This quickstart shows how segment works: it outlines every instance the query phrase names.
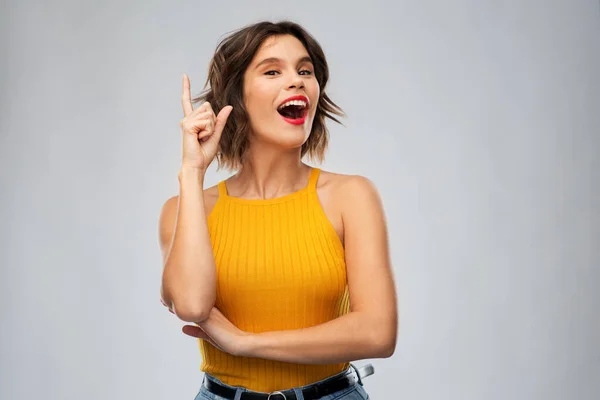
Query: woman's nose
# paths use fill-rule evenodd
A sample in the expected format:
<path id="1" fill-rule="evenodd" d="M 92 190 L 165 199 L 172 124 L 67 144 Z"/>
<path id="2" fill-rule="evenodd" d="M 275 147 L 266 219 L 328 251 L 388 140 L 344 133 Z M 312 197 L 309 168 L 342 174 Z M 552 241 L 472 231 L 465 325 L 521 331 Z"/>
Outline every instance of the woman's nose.
<path id="1" fill-rule="evenodd" d="M 303 79 L 299 76 L 295 76 L 290 82 L 288 87 L 289 89 L 296 88 L 304 88 L 304 83 Z"/>

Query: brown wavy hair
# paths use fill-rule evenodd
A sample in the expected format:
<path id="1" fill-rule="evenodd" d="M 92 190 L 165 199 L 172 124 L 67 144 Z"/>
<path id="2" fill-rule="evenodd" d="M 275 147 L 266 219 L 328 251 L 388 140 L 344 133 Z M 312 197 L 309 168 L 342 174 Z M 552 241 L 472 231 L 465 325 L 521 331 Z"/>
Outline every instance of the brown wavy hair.
<path id="1" fill-rule="evenodd" d="M 271 22 L 264 21 L 244 27 L 227 35 L 218 45 L 209 65 L 208 76 L 202 93 L 192 100 L 195 104 L 209 101 L 216 115 L 225 105 L 232 105 L 233 109 L 223 130 L 217 155 L 218 168 L 224 167 L 231 170 L 240 168 L 249 145 L 249 118 L 243 102 L 243 82 L 244 74 L 259 48 L 266 39 L 273 36 L 290 35 L 295 37 L 303 44 L 312 60 L 316 79 L 320 87 L 320 94 L 312 127 L 309 137 L 302 147 L 301 156 L 307 155 L 310 159 L 322 162 L 328 143 L 329 133 L 325 123 L 326 117 L 341 124 L 336 116 L 344 116 L 343 110 L 331 100 L 324 91 L 329 78 L 329 71 L 324 52 L 318 42 L 300 25 L 291 21 Z"/>

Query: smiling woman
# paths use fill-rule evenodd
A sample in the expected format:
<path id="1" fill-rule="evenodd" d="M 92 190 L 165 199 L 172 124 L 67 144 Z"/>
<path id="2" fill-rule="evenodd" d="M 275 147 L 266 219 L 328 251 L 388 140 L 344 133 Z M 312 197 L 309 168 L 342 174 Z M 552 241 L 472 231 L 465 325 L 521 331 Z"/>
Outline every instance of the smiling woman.
<path id="1" fill-rule="evenodd" d="M 211 62 L 206 90 L 192 102 L 188 77 L 183 77 L 182 103 L 184 116 L 180 124 L 184 139 L 179 194 L 166 201 L 161 211 L 159 232 L 164 264 L 160 300 L 181 320 L 193 323 L 182 328 L 185 334 L 198 338 L 205 377 L 197 398 L 214 399 L 368 399 L 361 377 L 369 374 L 356 369 L 351 361 L 392 356 L 395 347 L 397 324 L 396 294 L 390 264 L 385 217 L 377 191 L 367 178 L 323 171 L 303 163 L 303 156 L 322 161 L 329 140 L 325 121 L 344 114 L 325 92 L 329 74 L 325 56 L 319 44 L 301 26 L 290 22 L 261 22 L 232 33 L 220 43 Z M 205 171 L 213 160 L 236 173 L 214 187 L 204 188 Z M 193 102 L 202 104 L 194 110 Z"/>

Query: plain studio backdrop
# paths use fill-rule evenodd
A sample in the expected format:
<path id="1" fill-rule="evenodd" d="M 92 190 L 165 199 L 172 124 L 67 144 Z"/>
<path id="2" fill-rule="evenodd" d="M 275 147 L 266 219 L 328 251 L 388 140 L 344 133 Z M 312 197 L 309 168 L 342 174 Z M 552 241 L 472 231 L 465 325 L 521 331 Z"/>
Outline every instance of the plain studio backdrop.
<path id="1" fill-rule="evenodd" d="M 373 399 L 545 399 L 597 399 L 600 394 L 600 231 L 599 227 L 600 69 L 600 6 L 597 1 L 500 1 L 460 0 L 250 2 L 65 1 L 14 1 L 1 7 L 0 90 L 1 267 L 0 286 L 0 399 L 96 400 L 105 399 L 193 399 L 202 381 L 198 343 L 180 332 L 182 324 L 159 303 L 159 287 L 162 266 L 157 233 L 158 212 L 166 199 L 177 193 L 181 146 L 179 127 L 182 72 L 190 75 L 193 95 L 201 91 L 214 47 L 226 32 L 263 19 L 291 19 L 304 25 L 323 45 L 331 68 L 330 96 L 349 114 L 344 127 L 331 124 L 331 147 L 322 169 L 368 176 L 379 188 L 387 214 L 400 317 L 397 351 L 391 359 L 373 360 L 377 373 L 364 381 Z M 206 183 L 211 186 L 229 174 L 211 168 Z"/>

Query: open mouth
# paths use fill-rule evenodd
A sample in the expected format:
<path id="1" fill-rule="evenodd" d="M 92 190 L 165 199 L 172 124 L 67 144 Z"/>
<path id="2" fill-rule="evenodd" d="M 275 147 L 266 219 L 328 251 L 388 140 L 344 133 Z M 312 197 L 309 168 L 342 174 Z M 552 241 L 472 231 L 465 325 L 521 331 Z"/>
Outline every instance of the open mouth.
<path id="1" fill-rule="evenodd" d="M 295 124 L 299 124 L 303 123 L 305 119 L 309 109 L 309 104 L 307 98 L 303 96 L 296 96 L 286 100 L 279 106 L 277 110 L 282 117 L 288 122 Z"/>

